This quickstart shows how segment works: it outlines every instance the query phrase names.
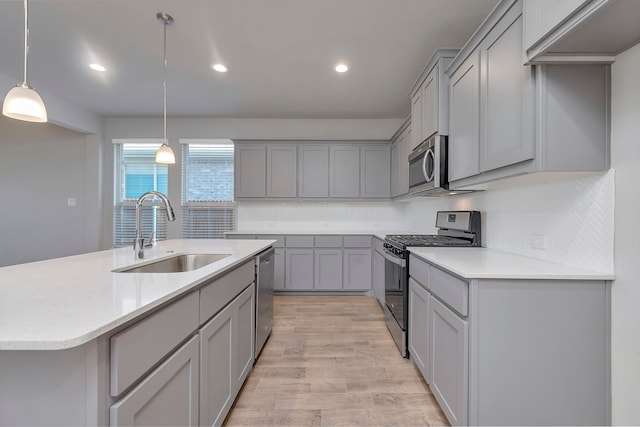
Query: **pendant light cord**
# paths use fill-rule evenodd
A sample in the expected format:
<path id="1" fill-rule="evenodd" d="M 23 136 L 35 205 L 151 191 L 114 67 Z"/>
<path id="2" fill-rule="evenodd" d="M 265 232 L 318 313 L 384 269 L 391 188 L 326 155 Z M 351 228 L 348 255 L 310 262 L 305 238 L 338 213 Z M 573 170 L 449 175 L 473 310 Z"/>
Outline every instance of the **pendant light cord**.
<path id="1" fill-rule="evenodd" d="M 163 109 L 164 113 L 163 117 L 164 129 L 164 139 L 163 144 L 168 144 L 167 135 L 167 99 L 166 80 L 167 66 L 166 43 L 166 36 L 167 22 L 163 22 L 164 32 L 164 43 L 163 52 L 164 56 L 163 77 Z"/>
<path id="2" fill-rule="evenodd" d="M 28 0 L 24 0 L 24 77 L 23 84 L 26 85 L 28 80 L 27 79 L 28 52 L 29 48 L 28 43 Z"/>

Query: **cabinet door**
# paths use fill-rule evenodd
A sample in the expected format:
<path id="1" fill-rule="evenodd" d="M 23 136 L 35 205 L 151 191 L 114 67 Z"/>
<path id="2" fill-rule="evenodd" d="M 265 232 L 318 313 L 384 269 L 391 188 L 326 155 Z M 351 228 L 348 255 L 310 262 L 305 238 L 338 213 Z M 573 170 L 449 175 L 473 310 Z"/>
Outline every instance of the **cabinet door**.
<path id="1" fill-rule="evenodd" d="M 379 146 L 361 146 L 361 165 L 360 170 L 361 174 L 360 181 L 360 196 L 364 198 L 386 198 L 390 197 L 390 162 L 390 145 L 383 145 Z"/>
<path id="2" fill-rule="evenodd" d="M 411 151 L 417 147 L 423 140 L 422 128 L 423 112 L 423 91 L 421 86 L 418 90 L 413 96 L 411 100 L 411 119 L 412 133 L 411 138 L 409 145 L 409 151 Z"/>
<path id="3" fill-rule="evenodd" d="M 252 369 L 254 361 L 255 325 L 256 321 L 255 316 L 255 286 L 253 283 L 239 295 L 233 302 L 233 317 L 234 321 L 233 328 L 232 364 L 234 377 L 233 380 L 233 393 L 234 397 L 238 394 L 242 385 Z"/>
<path id="4" fill-rule="evenodd" d="M 296 146 L 286 145 L 267 145 L 267 188 L 266 193 L 267 197 L 282 198 L 293 198 L 297 196 L 297 163 Z"/>
<path id="5" fill-rule="evenodd" d="M 449 180 L 452 181 L 479 174 L 479 137 L 480 133 L 479 122 L 480 93 L 479 86 L 479 52 L 473 52 L 452 75 L 450 81 L 449 146 Z"/>
<path id="6" fill-rule="evenodd" d="M 193 337 L 150 374 L 127 395 L 110 407 L 110 426 L 198 426 L 198 418 L 199 346 L 197 337 Z"/>
<path id="7" fill-rule="evenodd" d="M 360 195 L 360 146 L 330 146 L 330 197 L 343 198 L 358 198 Z"/>
<path id="8" fill-rule="evenodd" d="M 533 82 L 531 66 L 522 65 L 522 41 L 523 34 L 521 9 L 514 5 L 492 30 L 480 46 L 481 59 L 480 66 L 481 71 L 480 98 L 481 103 L 480 114 L 480 171 L 484 172 L 534 158 L 535 153 L 533 131 Z"/>
<path id="9" fill-rule="evenodd" d="M 391 147 L 391 196 L 394 197 L 402 194 L 400 184 L 400 175 L 401 147 L 400 143 L 401 139 L 405 138 L 406 134 L 403 132 L 393 143 Z"/>
<path id="10" fill-rule="evenodd" d="M 464 321 L 441 303 L 435 297 L 430 297 L 429 304 L 429 317 L 428 321 L 430 325 L 429 337 L 430 355 L 429 365 L 430 373 L 430 387 L 441 408 L 452 425 L 467 425 L 468 409 L 468 360 L 469 356 L 468 341 L 468 322 Z"/>
<path id="11" fill-rule="evenodd" d="M 266 175 L 266 149 L 264 145 L 237 145 L 235 148 L 234 161 L 234 185 L 236 198 L 264 198 L 266 195 L 265 179 Z"/>
<path id="12" fill-rule="evenodd" d="M 313 290 L 314 274 L 314 249 L 286 249 L 286 260 L 285 265 L 286 271 L 285 286 L 287 290 Z"/>
<path id="13" fill-rule="evenodd" d="M 370 249 L 343 249 L 344 260 L 343 265 L 344 269 L 343 290 L 368 290 L 372 289 L 372 258 Z"/>
<path id="14" fill-rule="evenodd" d="M 408 341 L 410 358 L 418 368 L 427 382 L 430 383 L 429 366 L 428 362 L 429 358 L 429 311 L 428 313 L 430 296 L 428 292 L 412 278 L 409 278 L 409 310 Z"/>
<path id="15" fill-rule="evenodd" d="M 298 196 L 307 198 L 327 198 L 329 195 L 329 146 L 300 146 L 298 150 L 299 168 L 299 183 Z"/>
<path id="16" fill-rule="evenodd" d="M 281 248 L 276 248 L 275 251 L 274 281 L 274 290 L 285 290 L 285 250 Z"/>
<path id="17" fill-rule="evenodd" d="M 201 370 L 200 397 L 200 425 L 206 426 L 221 425 L 229 411 L 234 401 L 233 346 L 233 333 L 234 323 L 233 319 L 234 307 L 232 302 L 206 324 L 200 331 Z"/>
<path id="18" fill-rule="evenodd" d="M 439 65 L 436 65 L 428 75 L 423 84 L 423 110 L 422 129 L 423 139 L 427 138 L 438 131 L 439 115 L 439 89 L 438 85 L 439 79 Z"/>
<path id="19" fill-rule="evenodd" d="M 343 258 L 342 249 L 314 249 L 315 260 L 314 269 L 314 289 L 321 290 L 342 290 Z"/>

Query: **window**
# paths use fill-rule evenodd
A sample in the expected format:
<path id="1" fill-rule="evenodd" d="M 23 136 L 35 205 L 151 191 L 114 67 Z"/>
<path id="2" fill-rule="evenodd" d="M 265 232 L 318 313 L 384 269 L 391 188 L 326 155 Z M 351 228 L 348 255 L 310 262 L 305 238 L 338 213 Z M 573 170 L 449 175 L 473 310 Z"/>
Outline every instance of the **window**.
<path id="1" fill-rule="evenodd" d="M 131 245 L 135 237 L 136 205 L 137 200 L 144 192 L 155 190 L 168 195 L 168 168 L 166 164 L 155 164 L 155 153 L 161 143 L 155 140 L 114 140 L 115 153 L 114 190 L 114 247 Z M 142 213 L 143 235 L 148 242 L 151 237 L 160 240 L 167 238 L 167 222 L 165 210 L 162 204 L 151 199 L 146 201 Z"/>
<path id="2" fill-rule="evenodd" d="M 183 185 L 182 208 L 182 237 L 187 238 L 223 238 L 225 232 L 235 230 L 236 224 L 236 205 L 234 201 L 234 148 L 232 140 L 220 139 L 211 140 L 181 140 L 183 147 L 183 156 L 182 179 Z"/>

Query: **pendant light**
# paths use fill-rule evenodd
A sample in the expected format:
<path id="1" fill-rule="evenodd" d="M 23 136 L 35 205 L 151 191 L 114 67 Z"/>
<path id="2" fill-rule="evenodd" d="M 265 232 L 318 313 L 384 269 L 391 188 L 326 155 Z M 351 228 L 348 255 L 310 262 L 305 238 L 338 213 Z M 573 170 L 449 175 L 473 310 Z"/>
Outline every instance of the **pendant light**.
<path id="1" fill-rule="evenodd" d="M 163 73 L 163 108 L 164 114 L 163 118 L 164 126 L 164 132 L 163 143 L 156 153 L 156 162 L 166 164 L 175 164 L 175 156 L 173 151 L 168 144 L 167 133 L 167 117 L 166 94 L 166 72 L 167 68 L 166 49 L 166 27 L 174 22 L 173 18 L 169 15 L 160 11 L 156 15 L 159 22 L 163 23 L 164 35 L 164 46 L 163 50 L 164 54 Z"/>
<path id="2" fill-rule="evenodd" d="M 27 81 L 28 49 L 28 1 L 24 0 L 24 77 L 23 81 L 9 91 L 6 96 L 3 103 L 3 115 L 15 119 L 32 122 L 47 122 L 47 112 L 43 100 Z"/>

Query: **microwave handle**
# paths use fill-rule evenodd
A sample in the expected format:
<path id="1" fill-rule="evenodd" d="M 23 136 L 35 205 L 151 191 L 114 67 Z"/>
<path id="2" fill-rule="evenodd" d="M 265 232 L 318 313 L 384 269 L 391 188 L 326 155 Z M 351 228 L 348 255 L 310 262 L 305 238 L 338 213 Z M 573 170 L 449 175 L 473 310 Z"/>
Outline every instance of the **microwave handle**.
<path id="1" fill-rule="evenodd" d="M 435 155 L 433 149 L 434 148 L 429 148 L 423 157 L 422 166 L 422 170 L 427 182 L 431 182 L 434 178 L 435 168 L 432 170 L 430 175 L 427 174 L 426 165 L 427 159 L 430 155 L 435 161 Z"/>

